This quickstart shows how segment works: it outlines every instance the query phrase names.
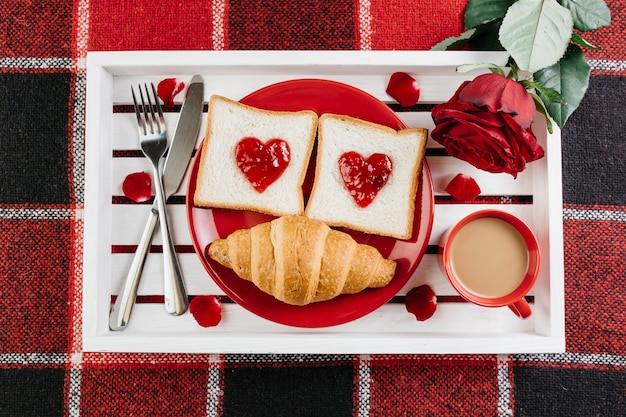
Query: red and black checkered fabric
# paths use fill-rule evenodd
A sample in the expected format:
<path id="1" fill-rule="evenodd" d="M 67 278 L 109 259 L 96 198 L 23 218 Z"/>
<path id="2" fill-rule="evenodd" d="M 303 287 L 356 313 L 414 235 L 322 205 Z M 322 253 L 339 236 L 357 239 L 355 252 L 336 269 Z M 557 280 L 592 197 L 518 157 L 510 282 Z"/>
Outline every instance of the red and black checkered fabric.
<path id="1" fill-rule="evenodd" d="M 626 128 L 626 6 L 622 0 L 607 0 L 614 24 L 589 36 L 589 41 L 603 48 L 586 54 L 593 69 L 589 91 L 562 133 L 563 161 L 566 353 L 552 354 L 439 356 L 111 354 L 82 352 L 81 302 L 84 183 L 85 61 L 87 50 L 234 49 L 402 50 L 427 49 L 444 38 L 461 33 L 465 0 L 408 1 L 394 0 L 234 1 L 216 0 L 154 1 L 138 0 L 3 0 L 0 6 L 0 416 L 384 416 L 626 416 Z"/>

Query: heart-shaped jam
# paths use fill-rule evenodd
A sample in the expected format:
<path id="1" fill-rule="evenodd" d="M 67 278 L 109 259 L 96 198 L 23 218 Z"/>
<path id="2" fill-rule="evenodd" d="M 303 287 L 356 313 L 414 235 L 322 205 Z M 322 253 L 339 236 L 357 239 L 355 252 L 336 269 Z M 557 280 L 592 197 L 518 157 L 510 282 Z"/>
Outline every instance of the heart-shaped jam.
<path id="1" fill-rule="evenodd" d="M 245 137 L 239 141 L 235 149 L 235 155 L 237 166 L 256 191 L 262 193 L 281 176 L 289 164 L 290 160 L 290 150 L 288 144 L 284 140 L 276 138 L 272 139 L 265 143 L 254 137 Z"/>
<path id="2" fill-rule="evenodd" d="M 384 187 L 388 180 L 392 170 L 392 161 L 386 154 L 375 153 L 366 159 L 361 155 L 354 151 L 343 153 L 338 161 L 339 169 L 344 184 L 352 197 L 358 206 L 365 208 L 375 199 L 379 191 Z"/>

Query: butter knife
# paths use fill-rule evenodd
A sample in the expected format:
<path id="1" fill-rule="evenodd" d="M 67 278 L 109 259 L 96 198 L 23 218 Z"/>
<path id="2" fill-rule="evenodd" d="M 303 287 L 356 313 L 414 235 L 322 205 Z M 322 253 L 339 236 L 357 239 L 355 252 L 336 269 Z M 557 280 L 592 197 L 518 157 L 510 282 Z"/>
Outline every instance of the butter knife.
<path id="1" fill-rule="evenodd" d="M 204 84 L 201 76 L 194 75 L 189 85 L 186 98 L 181 109 L 179 119 L 165 162 L 163 176 L 163 183 L 166 200 L 179 188 L 188 166 L 200 129 L 204 95 Z M 120 291 L 110 312 L 109 326 L 111 330 L 123 330 L 127 327 L 136 298 L 140 279 L 154 233 L 158 224 L 158 209 L 155 202 L 150 213 L 121 292 Z M 175 315 L 183 314 L 188 308 L 188 299 L 178 260 L 173 252 L 171 263 L 172 267 L 170 271 L 164 271 L 164 288 L 165 308 L 168 313 Z"/>

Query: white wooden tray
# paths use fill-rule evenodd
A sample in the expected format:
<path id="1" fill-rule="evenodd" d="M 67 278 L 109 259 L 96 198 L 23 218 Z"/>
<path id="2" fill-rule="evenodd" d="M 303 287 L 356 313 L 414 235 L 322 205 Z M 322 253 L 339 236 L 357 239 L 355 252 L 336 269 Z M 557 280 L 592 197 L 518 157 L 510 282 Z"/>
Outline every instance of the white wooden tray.
<path id="1" fill-rule="evenodd" d="M 413 74 L 421 86 L 421 103 L 439 103 L 449 99 L 462 81 L 474 78 L 479 72 L 460 74 L 455 70 L 458 65 L 485 62 L 505 64 L 507 55 L 493 52 L 291 51 L 152 51 L 148 52 L 89 52 L 87 63 L 86 171 L 84 227 L 83 347 L 85 351 L 264 353 L 502 353 L 557 352 L 565 350 L 564 317 L 561 167 L 560 131 L 548 136 L 543 120 L 538 116 L 534 129 L 547 157 L 533 163 L 515 180 L 508 174 L 491 174 L 477 170 L 466 163 L 438 152 L 440 145 L 429 139 L 427 159 L 432 175 L 436 200 L 433 227 L 429 244 L 433 248 L 444 231 L 469 212 L 488 207 L 509 211 L 526 221 L 537 234 L 543 256 L 540 275 L 532 293 L 534 314 L 527 320 L 519 320 L 506 308 L 489 309 L 457 301 L 457 295 L 439 270 L 436 253 L 427 253 L 409 281 L 393 300 L 372 313 L 350 323 L 319 329 L 308 329 L 279 325 L 256 316 L 233 303 L 223 303 L 223 319 L 216 328 L 201 328 L 189 313 L 176 317 L 168 315 L 161 304 L 149 301 L 162 294 L 161 254 L 152 254 L 148 258 L 139 290 L 139 303 L 135 306 L 129 327 L 125 331 L 113 332 L 107 327 L 111 298 L 121 286 L 132 258 L 132 253 L 118 253 L 111 248 L 131 248 L 138 243 L 149 205 L 119 203 L 122 181 L 128 173 L 150 169 L 147 160 L 136 153 L 139 149 L 133 112 L 114 111 L 114 106 L 131 103 L 129 86 L 134 83 L 175 77 L 186 82 L 196 73 L 205 79 L 205 101 L 214 93 L 237 99 L 274 82 L 303 78 L 318 78 L 339 81 L 361 89 L 390 104 L 395 102 L 384 92 L 390 75 L 398 70 Z M 184 198 L 169 205 L 175 244 L 184 249 L 179 256 L 189 293 L 224 295 L 203 268 L 196 254 L 191 251 L 192 242 L 187 226 Z M 473 176 L 482 188 L 484 196 L 495 196 L 498 203 L 448 204 L 444 189 L 451 178 L 459 172 Z M 404 309 L 403 297 L 409 289 L 425 283 L 431 285 L 440 299 L 436 315 L 424 322 L 419 322 Z M 409 127 L 434 128 L 427 108 L 423 111 L 397 113 Z M 173 132 L 178 113 L 165 114 Z M 124 151 L 134 151 L 134 157 L 118 157 Z M 187 186 L 183 182 L 178 195 L 183 197 Z"/>

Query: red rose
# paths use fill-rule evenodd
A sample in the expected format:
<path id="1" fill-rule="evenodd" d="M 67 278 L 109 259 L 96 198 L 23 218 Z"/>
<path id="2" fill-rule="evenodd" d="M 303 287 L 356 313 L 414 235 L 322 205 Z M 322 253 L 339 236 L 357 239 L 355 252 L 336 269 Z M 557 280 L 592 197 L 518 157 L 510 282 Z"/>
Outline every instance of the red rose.
<path id="1" fill-rule="evenodd" d="M 490 172 L 498 173 L 505 172 L 515 176 L 525 169 L 526 163 L 536 160 L 544 156 L 544 151 L 538 142 L 530 127 L 536 113 L 534 101 L 522 85 L 514 80 L 498 74 L 484 74 L 471 81 L 464 82 L 449 101 L 434 107 L 431 114 L 436 126 L 431 133 L 432 138 L 443 145 L 450 155 L 466 161 L 478 168 Z"/>

